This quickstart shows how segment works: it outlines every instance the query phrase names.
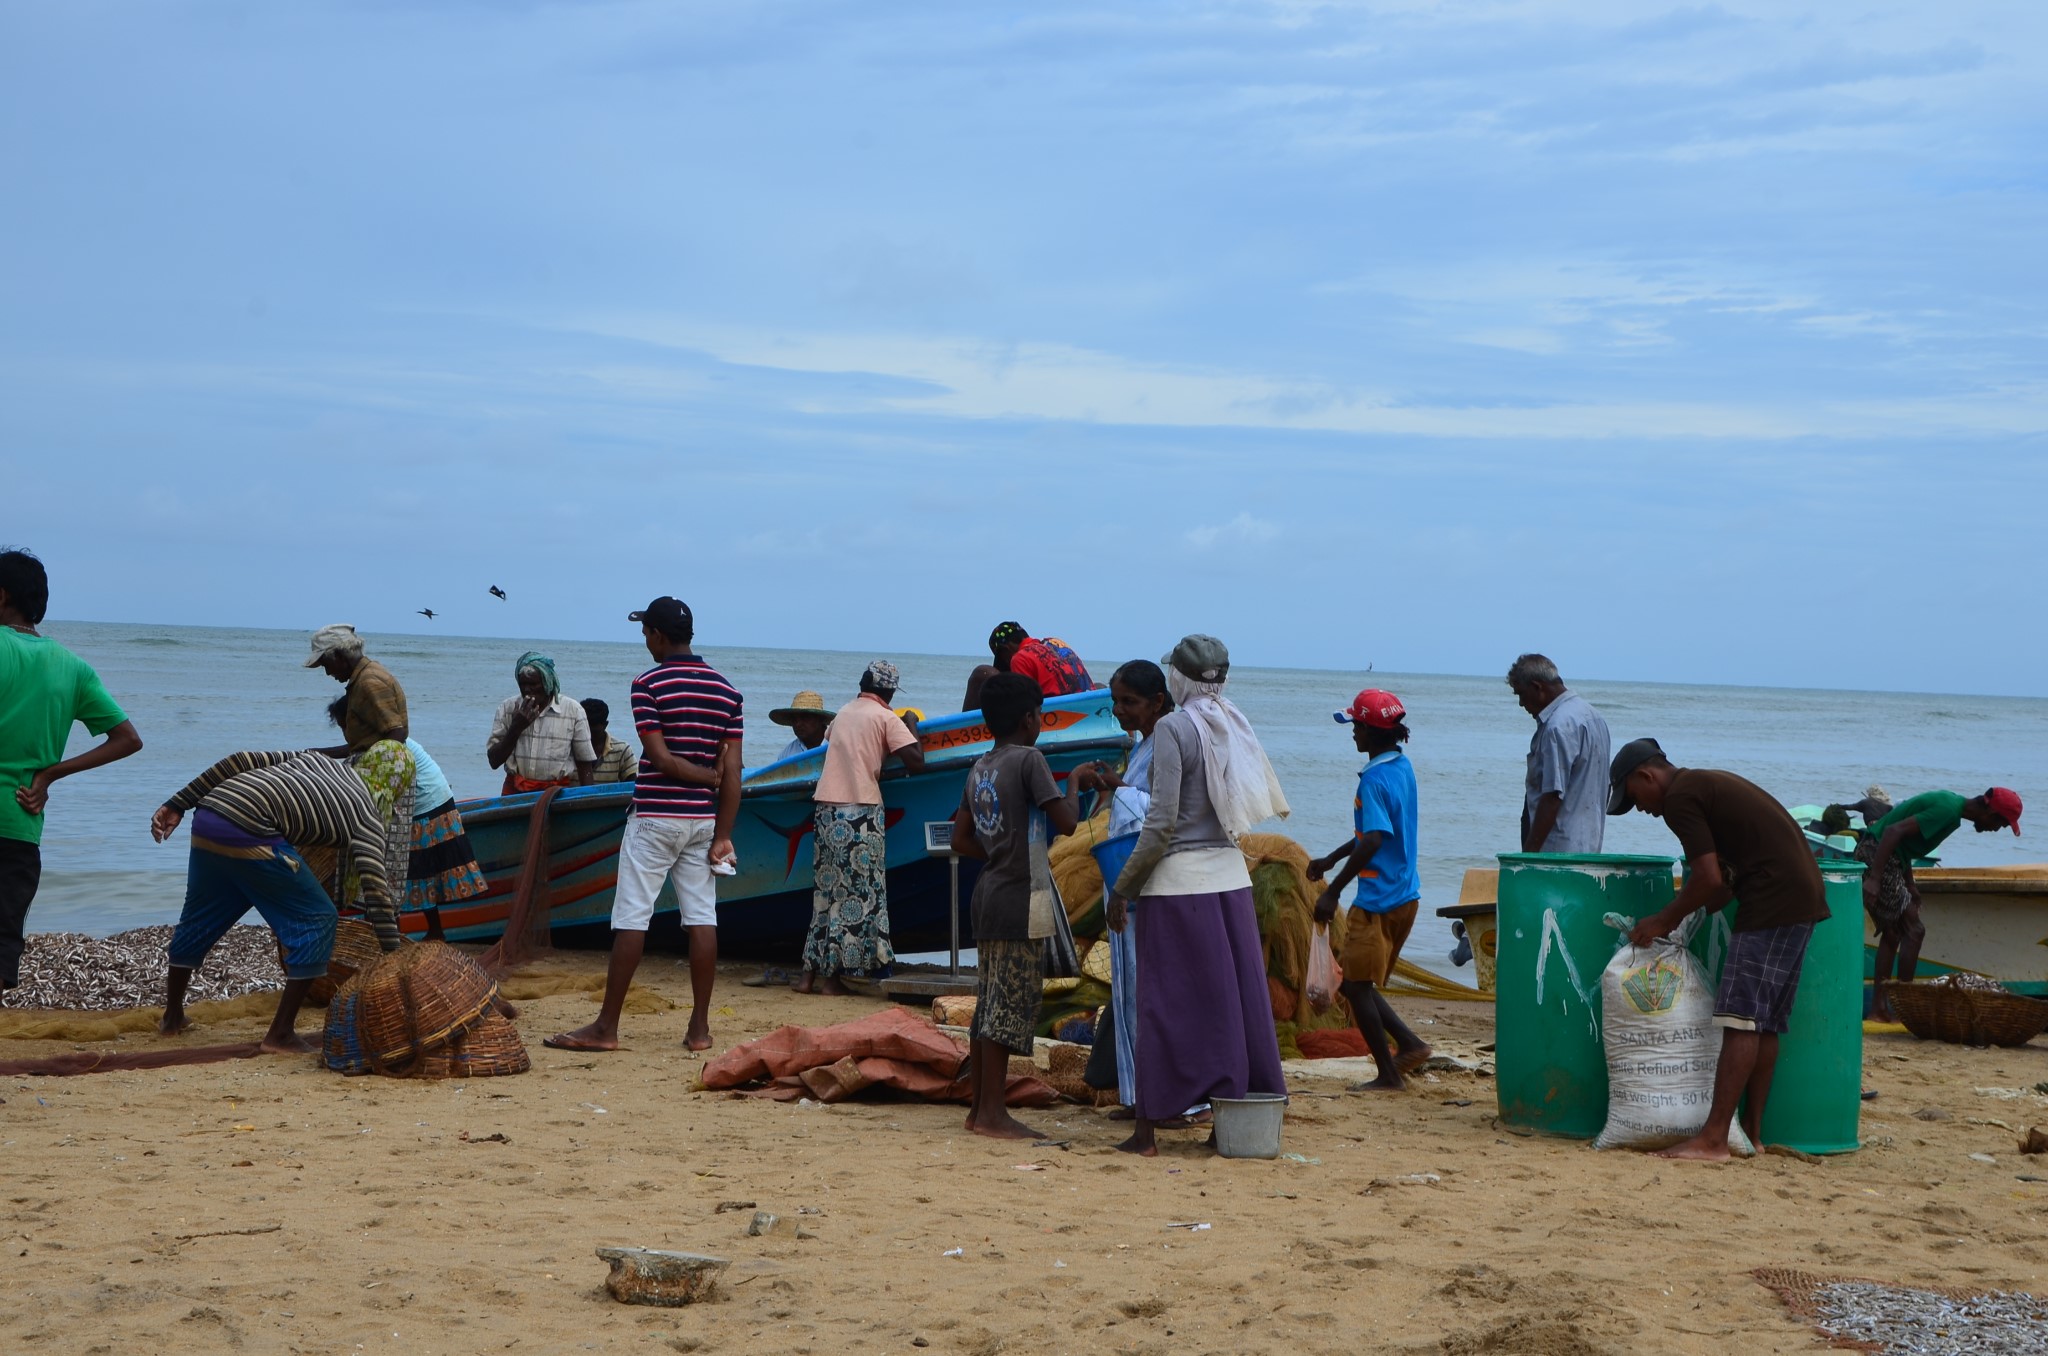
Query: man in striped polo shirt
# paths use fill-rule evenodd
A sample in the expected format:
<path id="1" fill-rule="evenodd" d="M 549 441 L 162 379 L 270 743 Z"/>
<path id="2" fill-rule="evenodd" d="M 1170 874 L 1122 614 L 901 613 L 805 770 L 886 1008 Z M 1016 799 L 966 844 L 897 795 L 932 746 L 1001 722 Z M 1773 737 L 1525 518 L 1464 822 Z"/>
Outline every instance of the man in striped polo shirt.
<path id="1" fill-rule="evenodd" d="M 677 598 L 662 596 L 628 618 L 641 624 L 643 640 L 656 664 L 630 685 L 634 719 L 642 750 L 631 812 L 620 847 L 612 924 L 614 936 L 604 999 L 597 1019 L 583 1028 L 546 1038 L 545 1045 L 566 1049 L 605 1051 L 618 1049 L 618 1024 L 628 988 L 643 954 L 646 933 L 663 880 L 672 880 L 689 943 L 693 1009 L 685 1043 L 690 1050 L 705 1050 L 712 1045 L 708 1019 L 717 959 L 714 865 L 730 870 L 735 857 L 731 836 L 741 797 L 742 697 L 736 689 L 692 651 L 694 624 L 691 610 Z"/>
<path id="2" fill-rule="evenodd" d="M 400 937 L 385 859 L 385 821 L 362 777 L 348 764 L 315 751 L 253 752 L 235 753 L 212 766 L 171 797 L 153 815 L 150 830 L 158 843 L 171 837 L 188 811 L 195 811 L 185 904 L 168 948 L 169 970 L 161 1032 L 173 1035 L 187 1025 L 183 1004 L 190 976 L 225 933 L 253 906 L 277 935 L 283 951 L 286 984 L 262 1048 L 271 1053 L 309 1053 L 316 1047 L 295 1033 L 295 1017 L 313 980 L 326 975 L 335 939 L 336 907 L 299 853 L 310 846 L 340 849 L 344 870 L 360 881 L 365 913 L 385 951 L 398 949 Z"/>

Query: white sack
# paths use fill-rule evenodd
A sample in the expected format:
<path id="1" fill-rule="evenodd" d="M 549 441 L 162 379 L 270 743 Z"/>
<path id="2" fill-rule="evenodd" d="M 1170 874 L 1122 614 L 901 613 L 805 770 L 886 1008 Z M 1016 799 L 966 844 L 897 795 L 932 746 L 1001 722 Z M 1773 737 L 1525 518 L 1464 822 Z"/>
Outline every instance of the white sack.
<path id="1" fill-rule="evenodd" d="M 1594 1148 L 1661 1149 L 1697 1135 L 1709 1115 L 1723 1031 L 1713 1020 L 1715 995 L 1700 964 L 1681 941 L 1666 938 L 1639 950 L 1625 941 L 1601 975 L 1603 1035 L 1610 1085 L 1608 1118 Z M 1730 1126 L 1730 1149 L 1744 1157 L 1754 1152 L 1738 1122 Z"/>

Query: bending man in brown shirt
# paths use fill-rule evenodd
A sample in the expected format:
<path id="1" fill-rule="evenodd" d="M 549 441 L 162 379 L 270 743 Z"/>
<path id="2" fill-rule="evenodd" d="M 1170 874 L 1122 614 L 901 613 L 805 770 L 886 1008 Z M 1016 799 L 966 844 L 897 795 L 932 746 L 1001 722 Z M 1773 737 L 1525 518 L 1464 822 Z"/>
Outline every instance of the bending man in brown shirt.
<path id="1" fill-rule="evenodd" d="M 1720 1161 L 1730 1158 L 1729 1133 L 1740 1100 L 1743 1126 L 1753 1145 L 1762 1149 L 1761 1125 L 1777 1060 L 1780 1036 L 1787 1028 L 1806 948 L 1814 925 L 1830 916 L 1818 867 L 1801 829 L 1782 806 L 1758 786 L 1732 773 L 1673 767 L 1654 739 L 1638 739 L 1624 746 L 1611 763 L 1608 814 L 1621 815 L 1636 807 L 1663 820 L 1679 838 L 1687 866 L 1685 883 L 1669 907 L 1637 923 L 1629 940 L 1639 947 L 1668 934 L 1697 909 L 1719 910 L 1742 893 L 1715 1005 L 1715 1023 L 1724 1028 L 1711 1108 L 1699 1135 L 1660 1153 L 1669 1158 Z"/>

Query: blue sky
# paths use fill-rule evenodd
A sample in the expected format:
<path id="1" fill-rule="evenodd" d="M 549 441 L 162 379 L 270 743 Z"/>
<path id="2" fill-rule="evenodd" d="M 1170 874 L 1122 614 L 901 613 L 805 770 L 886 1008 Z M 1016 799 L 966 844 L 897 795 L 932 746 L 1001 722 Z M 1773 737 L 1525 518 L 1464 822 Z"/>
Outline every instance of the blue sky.
<path id="1" fill-rule="evenodd" d="M 0 536 L 34 545 L 56 574 L 55 617 L 179 623 L 425 629 L 526 636 L 619 637 L 623 611 L 662 591 L 687 597 L 711 643 L 967 652 L 1007 616 L 1107 658 L 1206 629 L 1251 664 L 1494 673 L 1525 648 L 1597 677 L 2046 695 L 2048 327 L 2048 11 L 2035 4 L 1167 4 L 31 3 L 0 2 L 0 446 L 6 450 Z"/>

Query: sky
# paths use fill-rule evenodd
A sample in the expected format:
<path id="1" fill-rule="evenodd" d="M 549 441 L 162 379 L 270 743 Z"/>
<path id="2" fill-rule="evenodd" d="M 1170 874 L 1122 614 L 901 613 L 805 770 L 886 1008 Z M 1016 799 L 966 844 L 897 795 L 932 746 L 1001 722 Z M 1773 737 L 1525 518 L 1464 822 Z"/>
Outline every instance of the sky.
<path id="1" fill-rule="evenodd" d="M 1224 636 L 1241 663 L 1490 675 L 1532 648 L 1598 678 L 2047 696 L 2048 503 L 2048 10 L 2036 3 L 1096 3 L 227 3 L 0 2 L 0 536 L 46 558 L 56 618 L 631 640 L 624 612 L 666 592 L 690 601 L 706 644 L 968 653 L 1008 617 L 1096 656 L 1156 653 L 1187 630 Z"/>

